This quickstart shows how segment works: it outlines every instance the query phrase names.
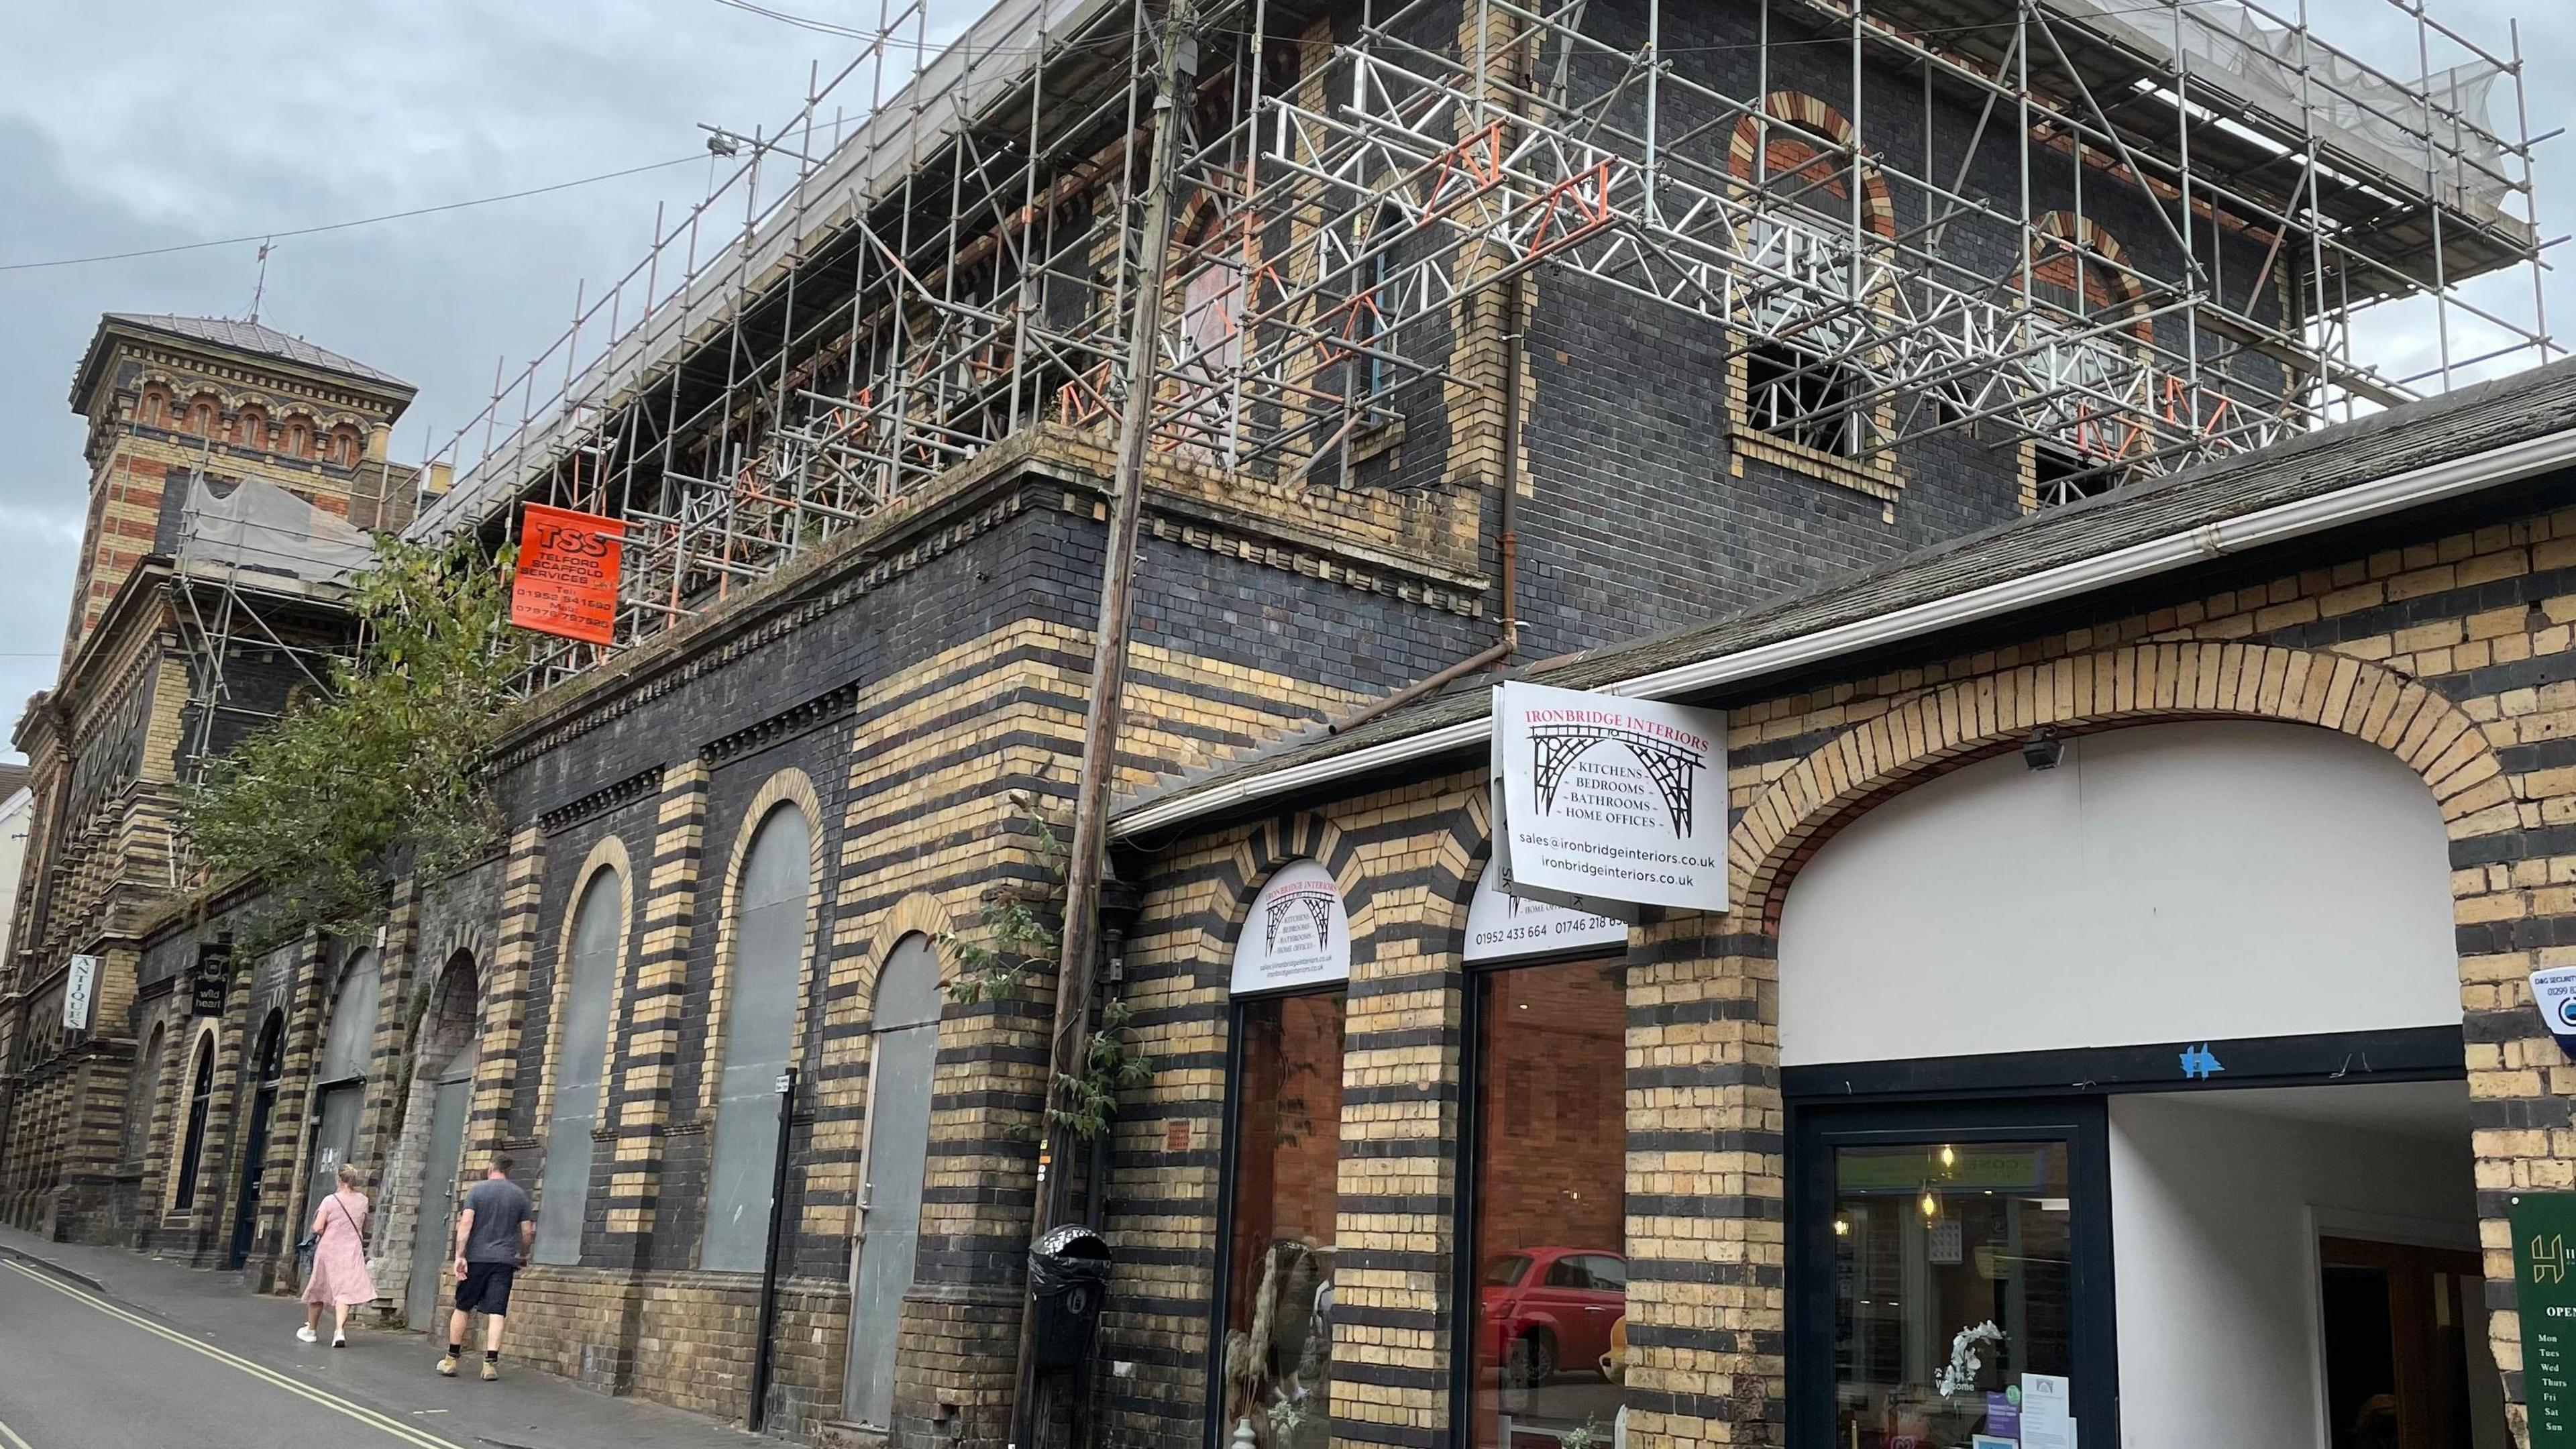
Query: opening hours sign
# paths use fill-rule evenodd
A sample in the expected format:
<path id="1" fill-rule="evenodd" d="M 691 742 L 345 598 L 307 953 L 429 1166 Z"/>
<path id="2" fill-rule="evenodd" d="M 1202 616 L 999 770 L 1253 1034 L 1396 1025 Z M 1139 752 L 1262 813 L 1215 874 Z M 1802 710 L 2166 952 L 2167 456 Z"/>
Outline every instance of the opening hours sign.
<path id="1" fill-rule="evenodd" d="M 622 527 L 615 519 L 528 502 L 524 511 L 511 604 L 511 622 L 521 628 L 601 645 L 612 644 L 622 555 Z"/>

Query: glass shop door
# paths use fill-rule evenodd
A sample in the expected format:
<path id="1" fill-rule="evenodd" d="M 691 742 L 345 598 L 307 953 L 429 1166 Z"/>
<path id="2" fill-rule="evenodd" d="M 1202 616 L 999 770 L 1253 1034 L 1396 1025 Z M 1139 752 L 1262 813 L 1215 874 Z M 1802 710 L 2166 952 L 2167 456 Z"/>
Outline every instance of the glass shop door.
<path id="1" fill-rule="evenodd" d="M 2070 1449 L 2118 1445 L 2107 1174 L 2101 1099 L 1800 1109 L 1793 1126 L 1790 1392 L 1792 1441 L 1802 1449 Z"/>

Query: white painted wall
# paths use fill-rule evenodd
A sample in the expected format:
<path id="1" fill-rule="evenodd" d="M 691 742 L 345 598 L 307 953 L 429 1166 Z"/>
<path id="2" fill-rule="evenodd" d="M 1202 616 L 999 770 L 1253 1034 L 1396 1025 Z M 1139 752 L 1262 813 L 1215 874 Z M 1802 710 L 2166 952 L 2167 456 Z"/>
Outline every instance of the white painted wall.
<path id="1" fill-rule="evenodd" d="M 1791 885 L 1780 930 L 1780 1035 L 1783 1064 L 1794 1065 L 2455 1024 L 2461 1020 L 2444 825 L 2425 785 L 2395 757 L 2350 737 L 2300 725 L 2208 721 L 2140 727 L 2071 739 L 2059 769 L 2032 772 L 2016 753 L 1966 767 L 1877 806 L 1826 843 Z"/>
<path id="2" fill-rule="evenodd" d="M 8 959 L 17 893 L 31 831 L 33 796 L 29 789 L 21 787 L 0 802 L 0 960 Z"/>
<path id="3" fill-rule="evenodd" d="M 2465 1083 L 2391 1086 L 2365 1084 L 2302 1090 L 2357 1094 L 2449 1092 L 2457 1096 L 2458 1130 L 2435 1137 L 2403 1136 L 2325 1121 L 2260 1115 L 2266 1090 L 2112 1097 L 2109 1140 L 2122 1433 L 2130 1449 L 2201 1445 L 2294 1449 L 2326 1446 L 2316 1238 L 2321 1234 L 2475 1249 L 2477 1236 Z"/>

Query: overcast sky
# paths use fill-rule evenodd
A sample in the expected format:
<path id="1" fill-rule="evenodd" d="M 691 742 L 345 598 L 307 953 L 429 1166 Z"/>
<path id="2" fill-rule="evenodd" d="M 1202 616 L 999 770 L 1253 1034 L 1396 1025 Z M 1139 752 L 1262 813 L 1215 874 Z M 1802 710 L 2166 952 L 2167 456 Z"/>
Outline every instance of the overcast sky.
<path id="1" fill-rule="evenodd" d="M 774 127 L 797 109 L 813 62 L 837 69 L 857 45 L 705 0 L 438 0 L 414 5 L 278 0 L 216 6 L 98 1 L 17 7 L 0 58 L 0 265 L 119 252 L 301 227 L 531 188 L 705 153 L 698 123 Z M 395 434 L 394 456 L 410 461 L 441 445 L 487 397 L 497 355 L 520 365 L 564 329 L 577 280 L 612 281 L 643 255 L 658 201 L 679 210 L 702 195 L 710 173 L 703 158 L 628 178 L 515 201 L 277 243 L 261 320 L 415 382 L 422 393 Z M 242 316 L 252 302 L 254 246 L 248 244 L 144 259 L 0 273 L 0 723 L 54 676 L 84 512 L 83 423 L 65 405 L 71 374 L 103 310 Z M 2566 123 L 2576 62 L 2576 5 L 2434 0 L 2437 12 L 2502 50 L 2506 15 L 2522 10 L 2535 132 Z M 2317 29 L 2390 66 L 2414 67 L 2413 35 L 2384 0 L 2310 0 Z M 2543 151 L 2543 232 L 2560 235 L 2576 216 L 2576 141 Z M 774 8 L 853 25 L 877 12 L 867 0 L 780 0 Z M 2576 288 L 2551 280 L 2561 336 L 2576 333 Z M 961 23 L 983 0 L 932 0 L 935 30 Z M 2424 356 L 2430 341 L 2423 335 L 2373 339 L 2395 355 Z"/>

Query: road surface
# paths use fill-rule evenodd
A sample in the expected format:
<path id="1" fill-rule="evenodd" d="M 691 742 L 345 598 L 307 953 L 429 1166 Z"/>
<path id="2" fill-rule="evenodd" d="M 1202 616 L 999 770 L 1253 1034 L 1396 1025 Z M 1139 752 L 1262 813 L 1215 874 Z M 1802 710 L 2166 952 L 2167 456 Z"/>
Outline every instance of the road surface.
<path id="1" fill-rule="evenodd" d="M 453 1381 L 432 1374 L 436 1350 L 417 1334 L 353 1331 L 347 1350 L 300 1343 L 292 1336 L 301 1306 L 283 1299 L 215 1294 L 192 1282 L 200 1298 L 171 1300 L 177 1316 L 121 1298 L 72 1277 L 0 1252 L 0 1449 L 538 1449 L 652 1449 L 751 1444 L 757 1441 L 709 1421 L 587 1393 L 505 1361 L 503 1381 L 483 1384 L 469 1366 Z"/>

